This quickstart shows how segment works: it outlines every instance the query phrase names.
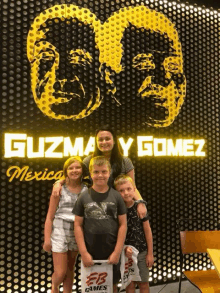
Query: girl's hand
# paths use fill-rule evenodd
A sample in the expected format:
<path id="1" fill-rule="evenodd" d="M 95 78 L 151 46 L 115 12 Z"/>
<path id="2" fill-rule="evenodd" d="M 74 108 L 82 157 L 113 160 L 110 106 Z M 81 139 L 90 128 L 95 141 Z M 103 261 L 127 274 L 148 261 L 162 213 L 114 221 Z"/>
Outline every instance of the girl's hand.
<path id="1" fill-rule="evenodd" d="M 132 256 L 132 254 L 133 252 L 131 247 L 126 247 L 125 249 L 125 253 L 126 257 L 131 258 Z"/>
<path id="2" fill-rule="evenodd" d="M 55 183 L 53 186 L 52 192 L 51 196 L 58 197 L 62 194 L 61 193 L 62 185 L 60 181 L 56 182 Z"/>
<path id="3" fill-rule="evenodd" d="M 49 243 L 45 242 L 44 241 L 43 248 L 46 252 L 51 252 L 52 246 L 50 242 Z"/>
<path id="4" fill-rule="evenodd" d="M 143 203 L 139 203 L 137 206 L 137 212 L 140 219 L 144 218 L 146 216 L 147 212 L 146 205 Z"/>
<path id="5" fill-rule="evenodd" d="M 147 254 L 146 257 L 146 263 L 147 267 L 152 267 L 154 263 L 154 258 L 153 254 L 149 254 L 151 255 Z"/>

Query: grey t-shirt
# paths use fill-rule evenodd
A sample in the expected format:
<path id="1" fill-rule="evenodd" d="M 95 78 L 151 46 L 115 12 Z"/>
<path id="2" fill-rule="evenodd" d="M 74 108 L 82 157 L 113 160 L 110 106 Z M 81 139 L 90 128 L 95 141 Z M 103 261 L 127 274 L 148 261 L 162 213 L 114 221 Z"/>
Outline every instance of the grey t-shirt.
<path id="1" fill-rule="evenodd" d="M 114 250 L 117 241 L 118 229 L 118 216 L 121 215 L 126 214 L 127 210 L 123 200 L 119 193 L 111 187 L 106 193 L 99 193 L 91 188 L 87 191 L 86 191 L 80 195 L 76 203 L 73 211 L 75 215 L 83 217 L 83 227 L 85 243 L 87 248 L 88 252 L 92 255 L 93 259 L 107 259 Z"/>
<path id="2" fill-rule="evenodd" d="M 126 174 L 135 168 L 134 167 L 134 166 L 131 160 L 129 159 L 131 158 L 125 157 L 123 156 L 121 168 L 121 173 L 119 174 Z M 89 171 L 89 169 L 89 164 L 92 157 L 92 155 L 85 157 L 83 161 L 83 162 Z M 111 187 L 115 187 L 113 185 L 114 183 L 114 179 L 116 178 L 113 178 L 112 173 L 112 171 L 108 181 L 108 185 Z M 88 171 L 88 176 L 89 174 L 89 172 Z"/>

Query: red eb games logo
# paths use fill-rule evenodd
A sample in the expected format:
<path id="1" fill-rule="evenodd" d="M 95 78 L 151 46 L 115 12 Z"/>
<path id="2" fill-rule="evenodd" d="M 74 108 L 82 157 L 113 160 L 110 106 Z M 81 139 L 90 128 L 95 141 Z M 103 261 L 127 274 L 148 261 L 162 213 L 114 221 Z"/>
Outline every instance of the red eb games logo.
<path id="1" fill-rule="evenodd" d="M 95 272 L 92 273 L 88 276 L 87 277 L 86 283 L 88 287 L 89 286 L 91 285 L 95 282 L 98 285 L 100 285 L 106 282 L 106 279 L 108 275 L 106 272 L 99 273 Z"/>
<path id="2" fill-rule="evenodd" d="M 130 267 L 132 267 L 133 263 L 133 259 L 129 258 L 131 259 L 127 259 L 129 260 L 125 263 L 125 269 L 124 273 L 128 273 Z"/>

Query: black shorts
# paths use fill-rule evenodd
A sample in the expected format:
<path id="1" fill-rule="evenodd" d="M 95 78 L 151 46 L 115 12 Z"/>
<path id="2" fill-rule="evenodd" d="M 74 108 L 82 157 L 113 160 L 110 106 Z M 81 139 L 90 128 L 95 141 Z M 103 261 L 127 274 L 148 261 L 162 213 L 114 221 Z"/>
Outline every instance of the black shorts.
<path id="1" fill-rule="evenodd" d="M 121 276 L 120 267 L 121 262 L 120 259 L 117 265 L 113 265 L 113 284 L 115 284 L 119 283 L 120 278 L 121 280 Z"/>

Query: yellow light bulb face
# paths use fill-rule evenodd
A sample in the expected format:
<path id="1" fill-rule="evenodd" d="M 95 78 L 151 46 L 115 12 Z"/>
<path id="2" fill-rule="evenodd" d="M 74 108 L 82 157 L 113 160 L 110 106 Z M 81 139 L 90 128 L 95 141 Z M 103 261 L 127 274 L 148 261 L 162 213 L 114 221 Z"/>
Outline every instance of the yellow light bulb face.
<path id="1" fill-rule="evenodd" d="M 171 125 L 179 113 L 186 95 L 186 79 L 183 70 L 183 59 L 181 45 L 178 35 L 173 23 L 163 14 L 150 9 L 144 6 L 128 7 L 120 10 L 112 15 L 104 25 L 104 35 L 108 37 L 108 42 L 102 47 L 100 60 L 109 66 L 116 76 L 121 81 L 123 77 L 130 80 L 135 80 L 136 89 L 126 93 L 124 104 L 121 98 L 124 85 L 122 82 L 118 82 L 112 92 L 119 104 L 125 109 L 126 105 L 130 101 L 135 100 L 136 104 L 140 104 L 142 109 L 146 108 L 151 109 L 147 114 L 143 109 L 141 114 L 146 124 L 155 127 L 166 127 Z M 111 81 L 111 77 L 109 74 L 107 82 Z M 114 33 L 111 32 L 114 27 Z"/>
<path id="2" fill-rule="evenodd" d="M 70 119 L 75 120 L 84 118 L 92 113 L 95 109 L 99 107 L 101 100 L 99 84 L 100 80 L 99 66 L 97 66 L 98 58 L 99 54 L 96 48 L 96 34 L 99 30 L 100 23 L 92 13 L 87 9 L 82 9 L 74 5 L 58 5 L 55 6 L 43 12 L 35 19 L 29 32 L 27 46 L 28 57 L 31 64 L 31 83 L 34 99 L 39 109 L 47 116 L 53 119 L 62 120 Z M 84 29 L 89 40 L 87 43 L 78 40 L 78 36 L 72 32 L 76 32 L 79 28 Z M 94 75 L 89 75 L 90 71 L 94 72 Z M 88 87 L 91 82 L 93 87 Z"/>
<path id="3" fill-rule="evenodd" d="M 74 5 L 56 5 L 41 13 L 34 21 L 28 35 L 27 50 L 28 58 L 31 64 L 31 82 L 34 99 L 39 109 L 47 116 L 53 119 L 62 120 L 70 119 L 75 120 L 85 118 L 94 112 L 105 100 L 105 95 L 110 93 L 112 100 L 122 107 L 126 108 L 121 99 L 121 86 L 123 87 L 127 76 L 132 80 L 137 80 L 137 88 L 132 90 L 126 101 L 132 99 L 143 108 L 151 108 L 150 114 L 142 110 L 142 115 L 145 119 L 145 123 L 154 127 L 166 127 L 173 123 L 179 112 L 184 101 L 186 93 L 186 80 L 183 70 L 183 59 L 181 45 L 178 35 L 173 23 L 163 14 L 143 6 L 123 8 L 111 15 L 105 22 L 101 23 L 91 11 L 85 8 L 80 8 Z M 100 84 L 104 82 L 105 91 L 100 91 Z M 87 34 L 81 36 L 77 33 L 79 29 Z M 121 80 L 117 84 L 114 79 Z M 125 77 L 123 81 L 121 74 Z"/>

